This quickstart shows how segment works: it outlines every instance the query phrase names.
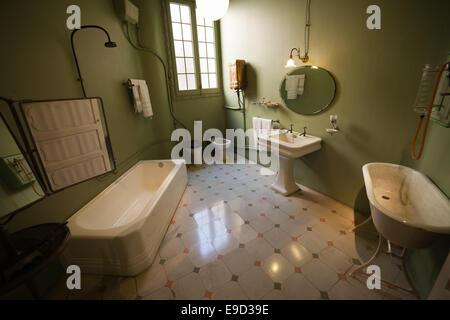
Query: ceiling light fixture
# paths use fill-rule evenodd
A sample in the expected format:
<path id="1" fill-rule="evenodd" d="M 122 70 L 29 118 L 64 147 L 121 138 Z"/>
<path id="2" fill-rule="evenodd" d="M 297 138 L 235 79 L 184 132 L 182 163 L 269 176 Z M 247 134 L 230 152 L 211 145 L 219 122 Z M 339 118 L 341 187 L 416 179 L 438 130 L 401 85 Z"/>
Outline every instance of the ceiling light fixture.
<path id="1" fill-rule="evenodd" d="M 196 5 L 199 15 L 205 18 L 210 19 L 214 21 L 218 20 L 224 17 L 228 9 L 229 5 L 229 0 L 196 0 Z"/>

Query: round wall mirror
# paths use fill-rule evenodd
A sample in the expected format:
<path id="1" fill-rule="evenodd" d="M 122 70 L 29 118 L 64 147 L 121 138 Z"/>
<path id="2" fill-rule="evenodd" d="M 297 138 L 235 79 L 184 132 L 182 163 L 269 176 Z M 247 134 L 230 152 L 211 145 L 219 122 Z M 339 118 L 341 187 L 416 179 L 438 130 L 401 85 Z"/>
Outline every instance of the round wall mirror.
<path id="1" fill-rule="evenodd" d="M 280 95 L 286 106 L 294 112 L 304 115 L 311 115 L 319 113 L 328 108 L 332 103 L 336 94 L 336 85 L 334 77 L 332 76 L 330 72 L 322 68 L 314 66 L 302 66 L 291 71 L 282 80 L 280 88 Z"/>

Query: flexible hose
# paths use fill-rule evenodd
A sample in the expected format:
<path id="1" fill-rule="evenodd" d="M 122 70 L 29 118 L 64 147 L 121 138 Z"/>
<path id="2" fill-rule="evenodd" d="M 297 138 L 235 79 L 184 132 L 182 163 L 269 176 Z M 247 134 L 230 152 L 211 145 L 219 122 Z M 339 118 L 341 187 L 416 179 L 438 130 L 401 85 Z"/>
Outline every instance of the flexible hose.
<path id="1" fill-rule="evenodd" d="M 420 132 L 423 123 L 424 115 L 421 115 L 412 144 L 411 155 L 413 160 L 419 160 L 422 155 L 430 119 L 434 101 L 436 96 L 441 77 L 446 67 L 450 62 L 449 61 L 442 65 L 439 71 L 433 91 L 432 97 L 429 105 L 427 111 L 426 118 L 419 151 L 416 156 L 416 149 L 415 151 L 418 136 Z"/>
<path id="2" fill-rule="evenodd" d="M 174 113 L 173 103 L 171 95 L 169 81 L 169 77 L 166 64 L 162 58 L 156 52 L 149 48 L 142 46 L 139 37 L 139 32 L 137 36 L 138 45 L 134 44 L 131 38 L 129 30 L 129 24 L 125 22 L 126 26 L 126 37 L 131 46 L 137 50 L 148 52 L 157 58 L 163 67 L 166 87 L 168 103 L 169 105 L 169 110 L 172 118 L 174 122 L 174 128 L 178 125 L 186 129 L 187 128 L 181 121 L 177 119 Z"/>

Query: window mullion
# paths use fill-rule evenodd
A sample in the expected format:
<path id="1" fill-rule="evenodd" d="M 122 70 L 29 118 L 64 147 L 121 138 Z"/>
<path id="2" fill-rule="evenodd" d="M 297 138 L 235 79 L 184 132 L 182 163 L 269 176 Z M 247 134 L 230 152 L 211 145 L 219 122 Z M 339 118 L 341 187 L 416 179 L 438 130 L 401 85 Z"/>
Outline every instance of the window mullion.
<path id="1" fill-rule="evenodd" d="M 190 4 L 191 14 L 192 27 L 194 58 L 195 71 L 197 86 L 200 93 L 202 90 L 200 68 L 200 62 L 198 44 L 197 24 L 196 9 L 194 4 L 192 4 L 191 6 Z"/>

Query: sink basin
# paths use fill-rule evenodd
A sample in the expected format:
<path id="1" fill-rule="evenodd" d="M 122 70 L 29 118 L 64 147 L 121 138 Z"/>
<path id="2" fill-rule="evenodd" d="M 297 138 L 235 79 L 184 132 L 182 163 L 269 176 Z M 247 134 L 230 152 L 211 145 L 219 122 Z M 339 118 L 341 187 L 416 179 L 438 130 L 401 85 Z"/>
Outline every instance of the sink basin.
<path id="1" fill-rule="evenodd" d="M 363 166 L 363 173 L 367 194 L 370 204 L 372 218 L 375 226 L 379 233 L 392 242 L 406 248 L 413 248 L 417 249 L 428 247 L 437 238 L 450 234 L 450 201 L 425 175 L 408 167 L 387 163 L 370 163 Z"/>
<path id="2" fill-rule="evenodd" d="M 279 170 L 276 181 L 271 187 L 278 192 L 284 195 L 289 195 L 299 190 L 299 188 L 294 179 L 293 160 L 318 150 L 321 149 L 321 140 L 323 139 L 309 135 L 304 136 L 297 132 L 293 132 L 291 133 L 285 130 L 280 130 L 280 131 L 259 135 L 259 143 L 272 149 L 279 152 Z"/>
<path id="3" fill-rule="evenodd" d="M 308 135 L 304 136 L 299 133 L 295 132 L 291 133 L 285 130 L 273 133 L 259 136 L 259 141 L 263 144 L 267 146 L 271 146 L 277 150 L 278 150 L 280 154 L 286 157 L 297 158 L 318 150 L 321 148 L 321 143 L 322 139 L 314 136 Z"/>

